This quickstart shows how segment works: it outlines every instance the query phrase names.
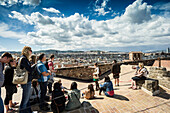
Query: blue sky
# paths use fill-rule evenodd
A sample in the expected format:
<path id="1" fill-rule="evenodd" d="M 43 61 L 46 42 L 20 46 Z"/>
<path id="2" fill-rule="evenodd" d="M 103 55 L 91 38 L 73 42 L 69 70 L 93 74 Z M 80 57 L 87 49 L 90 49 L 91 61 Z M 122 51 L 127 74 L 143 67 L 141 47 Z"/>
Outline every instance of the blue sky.
<path id="1" fill-rule="evenodd" d="M 118 51 L 142 51 L 161 50 L 170 47 L 170 0 L 102 0 L 0 0 L 0 51 L 9 51 L 14 50 L 21 51 L 24 46 L 31 46 L 33 50 L 47 49 L 66 50 L 95 50 Z"/>

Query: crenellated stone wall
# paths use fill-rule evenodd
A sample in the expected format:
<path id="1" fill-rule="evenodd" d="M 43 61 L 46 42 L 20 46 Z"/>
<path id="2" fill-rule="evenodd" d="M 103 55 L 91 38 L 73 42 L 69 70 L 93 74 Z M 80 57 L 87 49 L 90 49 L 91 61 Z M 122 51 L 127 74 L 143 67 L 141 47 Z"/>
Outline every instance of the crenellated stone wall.
<path id="1" fill-rule="evenodd" d="M 79 79 L 86 80 L 90 80 L 92 79 L 92 75 L 94 71 L 94 68 L 88 68 L 88 66 L 80 66 L 78 67 L 74 67 L 62 68 L 58 68 L 56 74 L 56 75 L 61 76 L 74 78 Z M 111 69 L 111 65 L 113 64 L 102 64 L 104 65 L 99 65 L 100 71 L 101 69 L 101 74 L 102 74 L 110 70 Z"/>
<path id="2" fill-rule="evenodd" d="M 149 70 L 149 75 L 148 76 L 149 78 L 153 78 L 159 80 L 159 84 L 166 87 L 170 89 L 170 71 L 167 71 L 166 68 L 162 67 L 151 67 Z"/>

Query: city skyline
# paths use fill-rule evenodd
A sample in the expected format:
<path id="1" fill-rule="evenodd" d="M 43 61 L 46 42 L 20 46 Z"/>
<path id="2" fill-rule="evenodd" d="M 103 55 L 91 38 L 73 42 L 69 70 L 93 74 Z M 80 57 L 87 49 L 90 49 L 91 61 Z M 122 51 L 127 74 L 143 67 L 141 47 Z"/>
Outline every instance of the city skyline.
<path id="1" fill-rule="evenodd" d="M 21 51 L 24 45 L 31 46 L 34 51 L 41 50 L 47 50 L 51 49 L 60 50 L 81 50 L 86 51 L 91 50 L 114 51 L 143 51 L 164 50 L 170 47 L 170 2 L 167 0 L 151 0 L 105 0 L 81 0 L 81 2 L 77 0 L 47 0 L 49 1 L 41 0 L 0 0 L 0 51 Z"/>

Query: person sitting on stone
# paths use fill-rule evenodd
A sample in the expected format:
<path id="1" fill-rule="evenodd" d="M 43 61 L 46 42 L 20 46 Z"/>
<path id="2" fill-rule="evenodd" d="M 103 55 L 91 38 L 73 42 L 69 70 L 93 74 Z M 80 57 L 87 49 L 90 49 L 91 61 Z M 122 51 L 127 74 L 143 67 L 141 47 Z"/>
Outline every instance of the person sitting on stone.
<path id="1" fill-rule="evenodd" d="M 103 85 L 100 85 L 100 88 L 99 95 L 101 95 L 101 93 L 103 90 L 106 96 L 110 96 L 110 97 L 114 95 L 114 93 L 113 84 L 111 80 L 110 82 L 110 78 L 111 77 L 107 76 L 106 75 L 105 80 Z"/>
<path id="2" fill-rule="evenodd" d="M 51 106 L 53 113 L 59 113 L 63 111 L 64 111 L 65 107 L 66 97 L 65 99 L 64 93 L 61 89 L 61 84 L 57 82 L 54 84 L 54 90 L 52 92 L 52 101 Z"/>
<path id="3" fill-rule="evenodd" d="M 67 111 L 76 109 L 80 107 L 81 107 L 80 96 L 80 90 L 77 89 L 77 83 L 76 82 L 72 82 L 71 87 L 69 92 L 68 90 L 68 102 L 66 106 L 66 109 Z"/>
<path id="4" fill-rule="evenodd" d="M 60 79 L 57 81 L 60 85 L 61 83 L 61 89 L 65 94 L 69 93 L 66 91 L 68 89 L 62 85 L 61 79 Z M 66 89 L 66 90 L 65 91 L 65 89 Z"/>
<path id="5" fill-rule="evenodd" d="M 93 99 L 95 94 L 94 87 L 93 89 L 93 84 L 89 84 L 88 86 L 88 90 L 82 93 L 83 96 L 87 99 Z"/>
<path id="6" fill-rule="evenodd" d="M 39 85 L 37 80 L 35 79 L 33 79 L 32 82 L 31 91 L 30 100 L 30 104 L 33 105 L 40 102 L 39 98 L 40 99 L 41 90 L 40 89 L 40 85 Z"/>
<path id="7" fill-rule="evenodd" d="M 145 80 L 148 72 L 146 68 L 145 68 L 143 63 L 139 63 L 139 67 L 140 67 L 134 77 L 132 77 L 132 80 L 131 87 L 129 87 L 129 89 L 133 89 L 136 90 L 137 88 L 136 82 L 140 80 Z"/>

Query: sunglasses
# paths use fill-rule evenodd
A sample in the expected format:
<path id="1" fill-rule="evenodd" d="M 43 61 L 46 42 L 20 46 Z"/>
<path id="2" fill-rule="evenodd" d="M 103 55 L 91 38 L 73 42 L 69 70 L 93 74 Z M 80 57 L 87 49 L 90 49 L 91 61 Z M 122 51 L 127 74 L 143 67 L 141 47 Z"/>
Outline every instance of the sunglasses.
<path id="1" fill-rule="evenodd" d="M 33 51 L 31 50 L 30 50 L 31 52 Z"/>

